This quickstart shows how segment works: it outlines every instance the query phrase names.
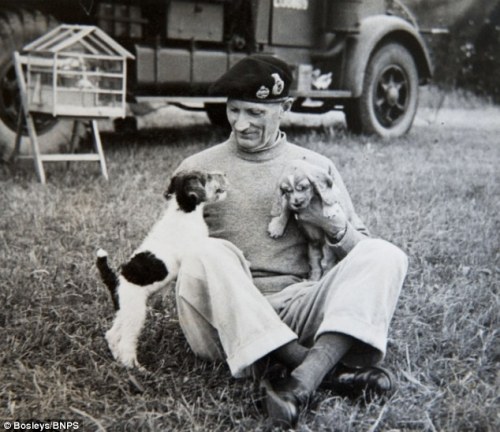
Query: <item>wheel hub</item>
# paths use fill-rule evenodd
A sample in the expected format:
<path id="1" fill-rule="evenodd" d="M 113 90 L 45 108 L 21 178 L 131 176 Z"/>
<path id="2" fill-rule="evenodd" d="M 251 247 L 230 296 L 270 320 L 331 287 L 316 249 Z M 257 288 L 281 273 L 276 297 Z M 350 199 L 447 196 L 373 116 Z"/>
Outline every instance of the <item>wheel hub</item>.
<path id="1" fill-rule="evenodd" d="M 399 98 L 399 90 L 396 86 L 391 86 L 387 91 L 386 93 L 386 97 L 387 101 L 390 106 L 394 106 L 396 105 Z"/>
<path id="2" fill-rule="evenodd" d="M 392 127 L 402 119 L 407 110 L 409 95 L 409 81 L 407 76 L 403 69 L 397 65 L 390 65 L 381 72 L 374 88 L 374 109 L 376 117 L 381 124 L 386 127 Z"/>

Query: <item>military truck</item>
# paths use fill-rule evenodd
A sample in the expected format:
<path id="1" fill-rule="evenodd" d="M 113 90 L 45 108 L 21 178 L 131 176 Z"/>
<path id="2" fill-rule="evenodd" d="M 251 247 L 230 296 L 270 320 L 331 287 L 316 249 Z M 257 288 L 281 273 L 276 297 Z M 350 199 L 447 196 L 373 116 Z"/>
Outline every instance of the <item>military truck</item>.
<path id="1" fill-rule="evenodd" d="M 224 125 L 226 121 L 224 99 L 211 97 L 208 92 L 210 84 L 242 57 L 255 53 L 270 53 L 285 59 L 294 71 L 295 79 L 293 111 L 323 113 L 332 110 L 344 110 L 348 127 L 355 132 L 391 137 L 403 135 L 410 129 L 417 109 L 419 85 L 426 84 L 431 77 L 431 64 L 426 46 L 412 15 L 398 0 L 83 0 L 3 0 L 0 4 L 0 146 L 8 148 L 13 146 L 19 107 L 19 95 L 12 58 L 12 53 L 62 22 L 97 25 L 136 56 L 128 66 L 128 98 L 129 103 L 161 101 L 188 108 L 204 108 L 213 124 Z M 36 125 L 42 147 L 49 148 L 67 138 L 72 131 L 69 122 L 44 114 L 36 114 Z"/>

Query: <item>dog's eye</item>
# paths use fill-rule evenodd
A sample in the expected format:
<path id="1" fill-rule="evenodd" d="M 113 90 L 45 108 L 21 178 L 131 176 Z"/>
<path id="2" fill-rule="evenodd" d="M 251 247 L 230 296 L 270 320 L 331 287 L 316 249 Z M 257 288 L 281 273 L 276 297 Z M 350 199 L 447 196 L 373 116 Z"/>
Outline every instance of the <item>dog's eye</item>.
<path id="1" fill-rule="evenodd" d="M 215 192 L 218 194 L 221 194 L 226 192 L 226 190 L 221 188 L 217 188 Z"/>
<path id="2" fill-rule="evenodd" d="M 281 193 L 285 195 L 285 194 L 289 194 L 293 191 L 291 189 L 287 188 L 281 188 Z"/>
<path id="3" fill-rule="evenodd" d="M 298 184 L 295 189 L 298 191 L 303 191 L 308 189 L 309 188 L 309 184 L 302 183 L 304 184 Z"/>

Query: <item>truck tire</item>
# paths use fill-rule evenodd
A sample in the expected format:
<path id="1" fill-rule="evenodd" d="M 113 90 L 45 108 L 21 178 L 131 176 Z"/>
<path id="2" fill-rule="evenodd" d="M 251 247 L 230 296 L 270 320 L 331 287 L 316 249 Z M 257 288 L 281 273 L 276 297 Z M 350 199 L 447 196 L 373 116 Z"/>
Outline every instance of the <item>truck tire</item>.
<path id="1" fill-rule="evenodd" d="M 0 9 L 0 158 L 6 158 L 11 154 L 14 147 L 18 114 L 20 109 L 20 102 L 19 93 L 13 61 L 13 51 L 20 50 L 28 43 L 42 35 L 59 24 L 55 19 L 38 11 L 28 11 L 23 9 L 9 10 Z M 34 117 L 40 149 L 44 153 L 57 152 L 62 145 L 67 145 L 71 136 L 73 121 L 67 120 L 59 120 L 48 114 L 35 114 Z M 21 146 L 21 153 L 30 153 L 30 142 L 27 136 L 28 131 L 24 130 Z"/>
<path id="2" fill-rule="evenodd" d="M 227 118 L 226 109 L 226 103 L 206 103 L 205 108 L 207 115 L 210 121 L 213 125 L 225 130 L 230 130 L 230 125 Z"/>
<path id="3" fill-rule="evenodd" d="M 373 55 L 368 64 L 365 74 L 361 96 L 346 103 L 344 110 L 347 125 L 354 133 L 375 134 L 387 138 L 402 136 L 410 130 L 416 113 L 418 101 L 418 74 L 414 59 L 405 47 L 397 43 L 387 43 L 379 48 Z"/>

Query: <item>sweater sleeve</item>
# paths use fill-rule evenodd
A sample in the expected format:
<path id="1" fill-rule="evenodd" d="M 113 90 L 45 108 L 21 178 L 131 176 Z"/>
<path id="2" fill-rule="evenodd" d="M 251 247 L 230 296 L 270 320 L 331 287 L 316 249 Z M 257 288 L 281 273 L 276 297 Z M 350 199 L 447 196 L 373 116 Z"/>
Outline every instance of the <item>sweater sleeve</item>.
<path id="1" fill-rule="evenodd" d="M 357 243 L 366 238 L 370 237 L 369 231 L 355 211 L 351 198 L 339 173 L 332 162 L 329 167 L 329 172 L 338 188 L 340 189 L 341 193 L 341 205 L 347 218 L 347 228 L 345 233 L 340 241 L 333 243 L 327 240 L 327 244 L 332 248 L 337 259 L 341 260 L 355 247 Z"/>

